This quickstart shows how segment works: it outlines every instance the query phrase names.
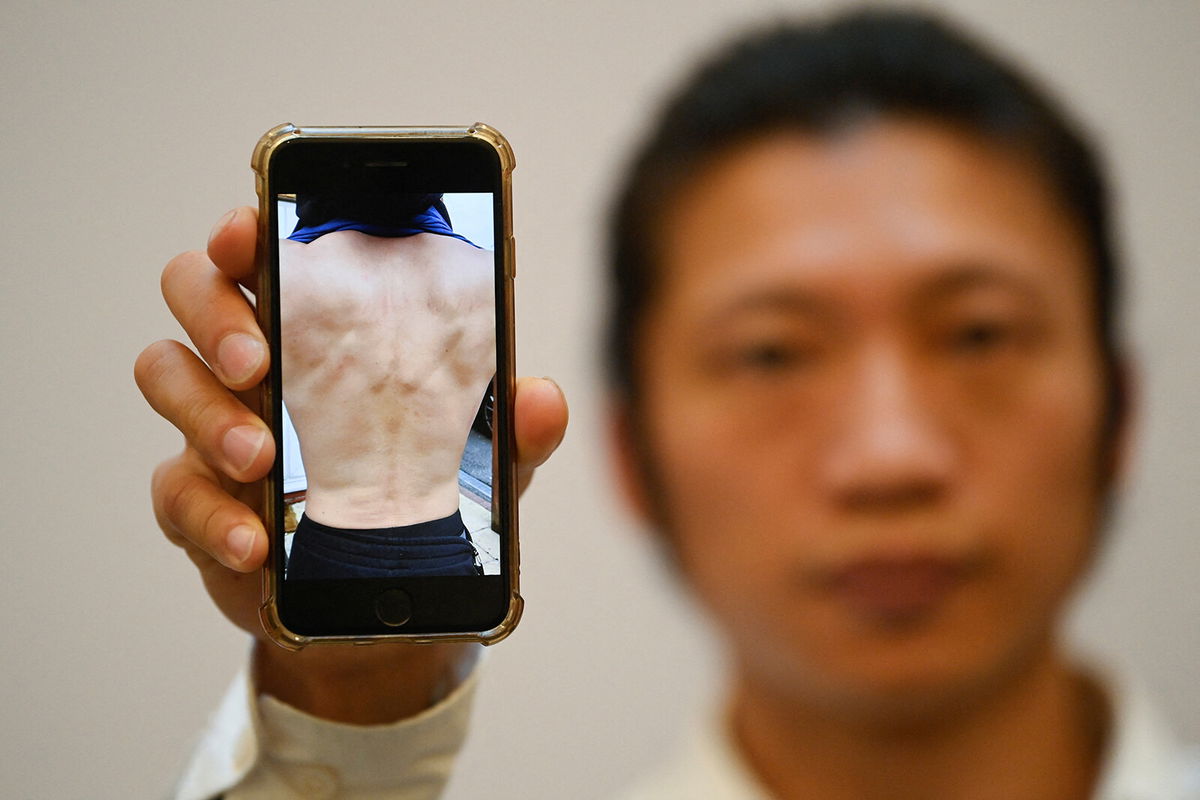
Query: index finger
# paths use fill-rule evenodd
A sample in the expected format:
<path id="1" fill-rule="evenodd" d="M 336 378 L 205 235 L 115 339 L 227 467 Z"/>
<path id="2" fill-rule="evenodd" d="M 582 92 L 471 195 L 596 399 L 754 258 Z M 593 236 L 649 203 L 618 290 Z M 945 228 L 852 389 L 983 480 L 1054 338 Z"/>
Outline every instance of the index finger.
<path id="1" fill-rule="evenodd" d="M 256 265 L 255 255 L 258 220 L 257 210 L 250 206 L 242 206 L 227 212 L 214 226 L 208 240 L 207 253 L 210 260 L 225 274 L 250 289 L 255 290 L 254 278 Z"/>

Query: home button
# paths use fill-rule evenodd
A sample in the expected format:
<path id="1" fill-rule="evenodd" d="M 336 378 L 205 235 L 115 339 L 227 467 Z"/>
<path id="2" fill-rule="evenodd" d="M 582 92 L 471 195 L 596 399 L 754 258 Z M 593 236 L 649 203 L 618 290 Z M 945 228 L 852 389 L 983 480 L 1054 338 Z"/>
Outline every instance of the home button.
<path id="1" fill-rule="evenodd" d="M 409 621 L 412 615 L 412 604 L 409 595 L 401 589 L 390 589 L 380 594 L 375 600 L 375 612 L 379 620 L 386 625 L 394 627 L 402 626 Z"/>

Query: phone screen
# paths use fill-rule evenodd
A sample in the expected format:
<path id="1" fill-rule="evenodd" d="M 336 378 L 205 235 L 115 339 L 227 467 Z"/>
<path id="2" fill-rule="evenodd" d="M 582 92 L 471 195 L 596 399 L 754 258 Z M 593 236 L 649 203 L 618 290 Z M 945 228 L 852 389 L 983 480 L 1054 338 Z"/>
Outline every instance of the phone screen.
<path id="1" fill-rule="evenodd" d="M 483 630 L 505 617 L 510 509 L 503 507 L 511 493 L 506 424 L 509 382 L 505 274 L 496 247 L 504 235 L 495 169 L 477 159 L 482 151 L 428 142 L 299 142 L 292 146 L 271 180 L 274 289 L 275 427 L 280 454 L 275 483 L 275 559 L 281 620 L 296 633 L 331 636 Z"/>

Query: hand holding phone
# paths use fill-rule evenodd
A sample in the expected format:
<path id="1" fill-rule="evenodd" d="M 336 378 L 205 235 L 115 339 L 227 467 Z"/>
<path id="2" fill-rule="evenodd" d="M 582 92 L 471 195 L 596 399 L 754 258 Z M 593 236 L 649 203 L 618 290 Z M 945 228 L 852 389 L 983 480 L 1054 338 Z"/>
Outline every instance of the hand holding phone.
<path id="1" fill-rule="evenodd" d="M 253 313 L 237 286 L 253 286 L 257 216 L 253 208 L 243 208 L 226 215 L 212 231 L 207 252 L 188 252 L 174 258 L 162 272 L 163 294 L 200 356 L 179 342 L 164 340 L 150 345 L 138 356 L 134 376 L 151 406 L 185 434 L 184 451 L 158 465 L 152 483 L 152 499 L 158 523 L 169 540 L 182 548 L 196 565 L 215 604 L 235 624 L 260 639 L 274 661 L 259 667 L 261 684 L 288 683 L 284 665 L 290 665 L 324 682 L 322 707 L 303 697 L 281 697 L 296 707 L 327 718 L 362 723 L 371 721 L 360 716 L 364 686 L 357 669 L 369 660 L 380 662 L 386 653 L 395 659 L 386 665 L 390 676 L 379 693 L 409 693 L 417 707 L 427 706 L 431 687 L 421 680 L 395 681 L 396 674 L 412 675 L 412 659 L 441 660 L 436 648 L 325 648 L 294 653 L 269 645 L 258 619 L 261 596 L 260 570 L 268 544 L 255 504 L 262 494 L 262 480 L 275 458 L 270 437 L 248 463 L 240 463 L 245 452 L 229 452 L 225 446 L 234 428 L 267 429 L 254 409 L 259 394 L 254 389 L 268 368 L 265 343 Z M 527 378 L 519 380 L 513 406 L 519 490 L 527 484 L 535 469 L 551 455 L 566 429 L 566 403 L 556 386 L 548 380 Z M 247 546 L 238 545 L 237 530 L 249 531 Z"/>

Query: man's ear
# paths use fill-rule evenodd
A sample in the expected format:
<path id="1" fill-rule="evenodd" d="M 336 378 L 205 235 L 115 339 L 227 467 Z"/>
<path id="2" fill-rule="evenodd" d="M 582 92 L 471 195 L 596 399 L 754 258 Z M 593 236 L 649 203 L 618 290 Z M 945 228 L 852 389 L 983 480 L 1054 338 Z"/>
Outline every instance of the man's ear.
<path id="1" fill-rule="evenodd" d="M 609 398 L 607 418 L 608 440 L 610 459 L 618 492 L 628 509 L 644 522 L 650 522 L 652 517 L 644 464 L 640 454 L 638 439 L 639 432 L 636 426 L 633 409 L 628 398 L 614 396 Z"/>
<path id="2" fill-rule="evenodd" d="M 1109 439 L 1105 447 L 1102 479 L 1106 489 L 1114 489 L 1126 480 L 1130 470 L 1137 438 L 1138 409 L 1140 405 L 1140 383 L 1137 365 L 1129 355 L 1121 355 L 1116 361 L 1109 400 L 1111 417 L 1108 423 L 1110 427 L 1106 433 Z"/>

